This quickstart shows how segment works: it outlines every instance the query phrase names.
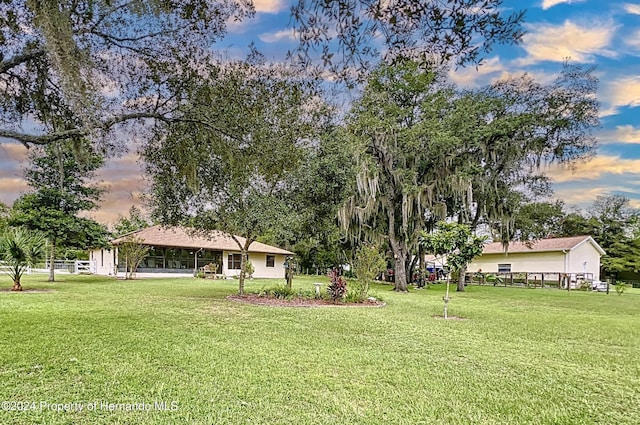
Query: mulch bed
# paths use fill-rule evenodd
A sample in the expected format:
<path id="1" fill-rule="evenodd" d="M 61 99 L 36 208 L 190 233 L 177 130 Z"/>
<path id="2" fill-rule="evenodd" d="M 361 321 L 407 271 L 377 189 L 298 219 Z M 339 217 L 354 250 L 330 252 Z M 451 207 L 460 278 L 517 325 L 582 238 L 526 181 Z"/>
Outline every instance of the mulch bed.
<path id="1" fill-rule="evenodd" d="M 270 297 L 264 297 L 254 294 L 247 294 L 243 295 L 231 295 L 226 298 L 232 301 L 250 304 L 281 307 L 382 307 L 386 305 L 386 303 L 379 301 L 371 302 L 370 300 L 363 303 L 346 303 L 342 302 L 338 303 L 334 303 L 328 300 L 321 299 L 295 298 L 289 300 Z"/>

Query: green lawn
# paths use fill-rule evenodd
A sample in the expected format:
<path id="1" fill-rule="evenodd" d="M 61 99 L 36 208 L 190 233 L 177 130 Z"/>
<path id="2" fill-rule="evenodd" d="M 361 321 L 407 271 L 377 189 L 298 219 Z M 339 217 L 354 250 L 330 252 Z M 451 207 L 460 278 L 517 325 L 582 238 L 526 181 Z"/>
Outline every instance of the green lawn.
<path id="1" fill-rule="evenodd" d="M 197 279 L 118 281 L 105 278 L 67 275 L 54 284 L 44 283 L 45 276 L 27 277 L 24 288 L 53 289 L 49 292 L 0 293 L 0 401 L 30 402 L 28 411 L 0 411 L 0 424 L 456 424 L 640 424 L 640 291 L 629 290 L 622 295 L 519 288 L 469 287 L 465 294 L 453 293 L 449 312 L 467 320 L 447 321 L 432 317 L 442 313 L 443 284 L 407 294 L 393 294 L 388 286 L 375 286 L 372 290 L 388 303 L 384 308 L 293 308 L 253 306 L 227 301 L 225 296 L 236 292 L 237 281 L 206 281 Z M 141 403 L 146 410 L 109 410 L 109 404 Z M 309 290 L 319 278 L 298 278 L 294 283 Z M 76 402 L 84 409 L 69 405 L 66 411 L 54 411 L 52 404 Z M 259 289 L 274 282 L 251 281 L 247 289 Z M 10 288 L 9 278 L 2 276 L 0 286 Z M 155 403 L 166 402 L 166 410 L 159 410 Z M 9 402 L 8 409 L 26 406 Z"/>

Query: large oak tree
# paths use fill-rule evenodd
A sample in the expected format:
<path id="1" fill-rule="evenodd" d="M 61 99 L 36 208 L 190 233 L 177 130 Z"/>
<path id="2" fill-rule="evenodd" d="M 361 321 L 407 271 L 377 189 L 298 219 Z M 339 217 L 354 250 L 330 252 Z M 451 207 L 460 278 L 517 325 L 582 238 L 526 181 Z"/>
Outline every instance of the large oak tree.
<path id="1" fill-rule="evenodd" d="M 152 182 L 150 199 L 154 218 L 164 224 L 185 224 L 206 235 L 224 232 L 234 239 L 241 254 L 239 292 L 243 294 L 246 262 L 250 245 L 262 235 L 277 233 L 281 234 L 294 230 L 298 211 L 290 204 L 293 175 L 302 166 L 307 151 L 317 144 L 315 135 L 328 125 L 325 104 L 309 92 L 307 83 L 281 68 L 274 68 L 261 64 L 239 62 L 228 64 L 217 69 L 213 80 L 202 80 L 191 87 L 187 113 L 203 117 L 207 121 L 219 123 L 220 128 L 197 123 L 169 125 L 154 138 L 144 150 L 145 163 Z"/>
<path id="2" fill-rule="evenodd" d="M 171 122 L 173 109 L 181 101 L 175 95 L 183 77 L 196 73 L 199 65 L 207 63 L 212 58 L 211 45 L 224 35 L 227 22 L 248 17 L 253 13 L 252 3 L 240 0 L 194 0 L 174 1 L 152 0 L 87 0 L 83 1 L 25 0 L 8 0 L 0 2 L 0 137 L 12 139 L 28 145 L 85 137 L 102 140 L 105 148 L 109 148 L 113 140 L 99 137 L 123 123 L 151 119 Z M 52 118 L 65 116 L 64 125 L 53 126 Z"/>
<path id="3" fill-rule="evenodd" d="M 255 13 L 251 0 L 193 0 L 175 1 L 153 0 L 3 0 L 0 4 L 0 136 L 30 145 L 86 137 L 101 141 L 105 149 L 112 148 L 114 129 L 134 123 L 127 131 L 147 129 L 155 124 L 173 123 L 185 117 L 174 112 L 182 104 L 192 78 L 206 77 L 204 69 L 212 62 L 219 61 L 220 53 L 214 44 L 225 35 L 227 23 L 250 18 Z M 292 9 L 292 26 L 300 44 L 291 57 L 307 71 L 317 58 L 324 69 L 344 80 L 353 80 L 367 72 L 371 63 L 381 59 L 391 61 L 408 56 L 438 61 L 454 61 L 460 64 L 479 62 L 495 43 L 519 42 L 522 32 L 523 13 L 504 14 L 501 0 L 407 1 L 388 0 L 300 0 Z M 65 123 L 54 128 L 50 118 L 64 115 Z M 202 117 L 190 117 L 189 120 L 202 121 Z"/>
<path id="4" fill-rule="evenodd" d="M 595 94 L 596 82 L 590 69 L 567 65 L 554 84 L 542 85 L 527 76 L 506 79 L 476 91 L 460 92 L 442 82 L 436 72 L 410 61 L 392 66 L 382 66 L 372 74 L 361 98 L 355 104 L 348 120 L 348 128 L 357 147 L 359 174 L 354 184 L 354 194 L 347 201 L 340 216 L 344 228 L 354 236 L 381 237 L 388 243 L 395 261 L 395 290 L 406 290 L 408 262 L 415 250 L 417 233 L 439 218 L 452 217 L 474 229 L 483 224 L 500 228 L 505 243 L 513 237 L 513 216 L 526 198 L 546 188 L 546 179 L 539 168 L 554 161 L 569 162 L 588 157 L 596 146 L 591 131 L 598 123 Z M 461 279 L 457 290 L 465 290 Z"/>

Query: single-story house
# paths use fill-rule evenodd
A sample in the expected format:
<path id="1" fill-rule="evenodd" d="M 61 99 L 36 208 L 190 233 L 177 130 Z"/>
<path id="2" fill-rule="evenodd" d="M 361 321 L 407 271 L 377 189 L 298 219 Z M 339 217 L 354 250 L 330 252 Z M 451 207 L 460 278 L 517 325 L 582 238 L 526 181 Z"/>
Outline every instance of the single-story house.
<path id="1" fill-rule="evenodd" d="M 192 275 L 199 269 L 212 263 L 217 265 L 217 273 L 228 277 L 240 274 L 240 248 L 230 235 L 220 232 L 213 233 L 208 237 L 191 235 L 184 227 L 166 227 L 155 225 L 123 236 L 111 241 L 112 249 L 97 249 L 90 253 L 93 273 L 101 275 L 116 275 L 119 271 L 124 272 L 124 265 L 118 258 L 118 247 L 128 236 L 134 236 L 150 248 L 137 270 L 138 274 L 164 274 L 168 273 Z M 253 276 L 259 278 L 284 278 L 284 259 L 294 253 L 277 247 L 253 241 L 249 248 L 249 258 L 255 269 Z M 243 245 L 247 239 L 236 236 Z"/>
<path id="2" fill-rule="evenodd" d="M 600 257 L 606 253 L 591 236 L 578 236 L 573 237 L 542 239 L 528 243 L 520 242 L 511 242 L 506 251 L 501 241 L 484 245 L 482 256 L 476 258 L 468 267 L 468 272 L 499 273 L 543 273 L 569 277 L 572 283 L 580 279 L 590 281 L 600 279 Z"/>

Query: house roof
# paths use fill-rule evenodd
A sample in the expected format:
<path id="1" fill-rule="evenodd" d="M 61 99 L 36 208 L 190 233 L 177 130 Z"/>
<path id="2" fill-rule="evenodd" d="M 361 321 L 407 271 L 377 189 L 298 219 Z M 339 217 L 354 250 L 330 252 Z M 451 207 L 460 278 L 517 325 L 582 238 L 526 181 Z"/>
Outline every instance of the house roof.
<path id="1" fill-rule="evenodd" d="M 143 240 L 146 245 L 170 247 L 191 248 L 201 248 L 215 250 L 239 251 L 238 245 L 229 234 L 218 231 L 213 232 L 207 236 L 191 234 L 188 229 L 181 227 L 166 227 L 159 225 L 155 225 L 125 235 L 111 241 L 112 245 L 117 245 L 121 243 L 129 236 L 134 236 Z M 276 247 L 258 242 L 252 242 L 249 248 L 249 253 L 264 253 L 273 254 L 292 255 L 292 252 Z M 240 236 L 235 236 L 243 245 L 247 239 Z"/>
<path id="2" fill-rule="evenodd" d="M 606 255 L 604 251 L 591 236 L 576 236 L 573 237 L 542 239 L 536 241 L 524 242 L 511 242 L 508 246 L 507 253 L 523 253 L 546 252 L 567 251 L 572 250 L 585 243 L 591 243 L 596 250 L 602 255 Z M 501 242 L 494 242 L 484 246 L 483 250 L 483 254 L 501 254 L 505 253 L 505 248 Z"/>

